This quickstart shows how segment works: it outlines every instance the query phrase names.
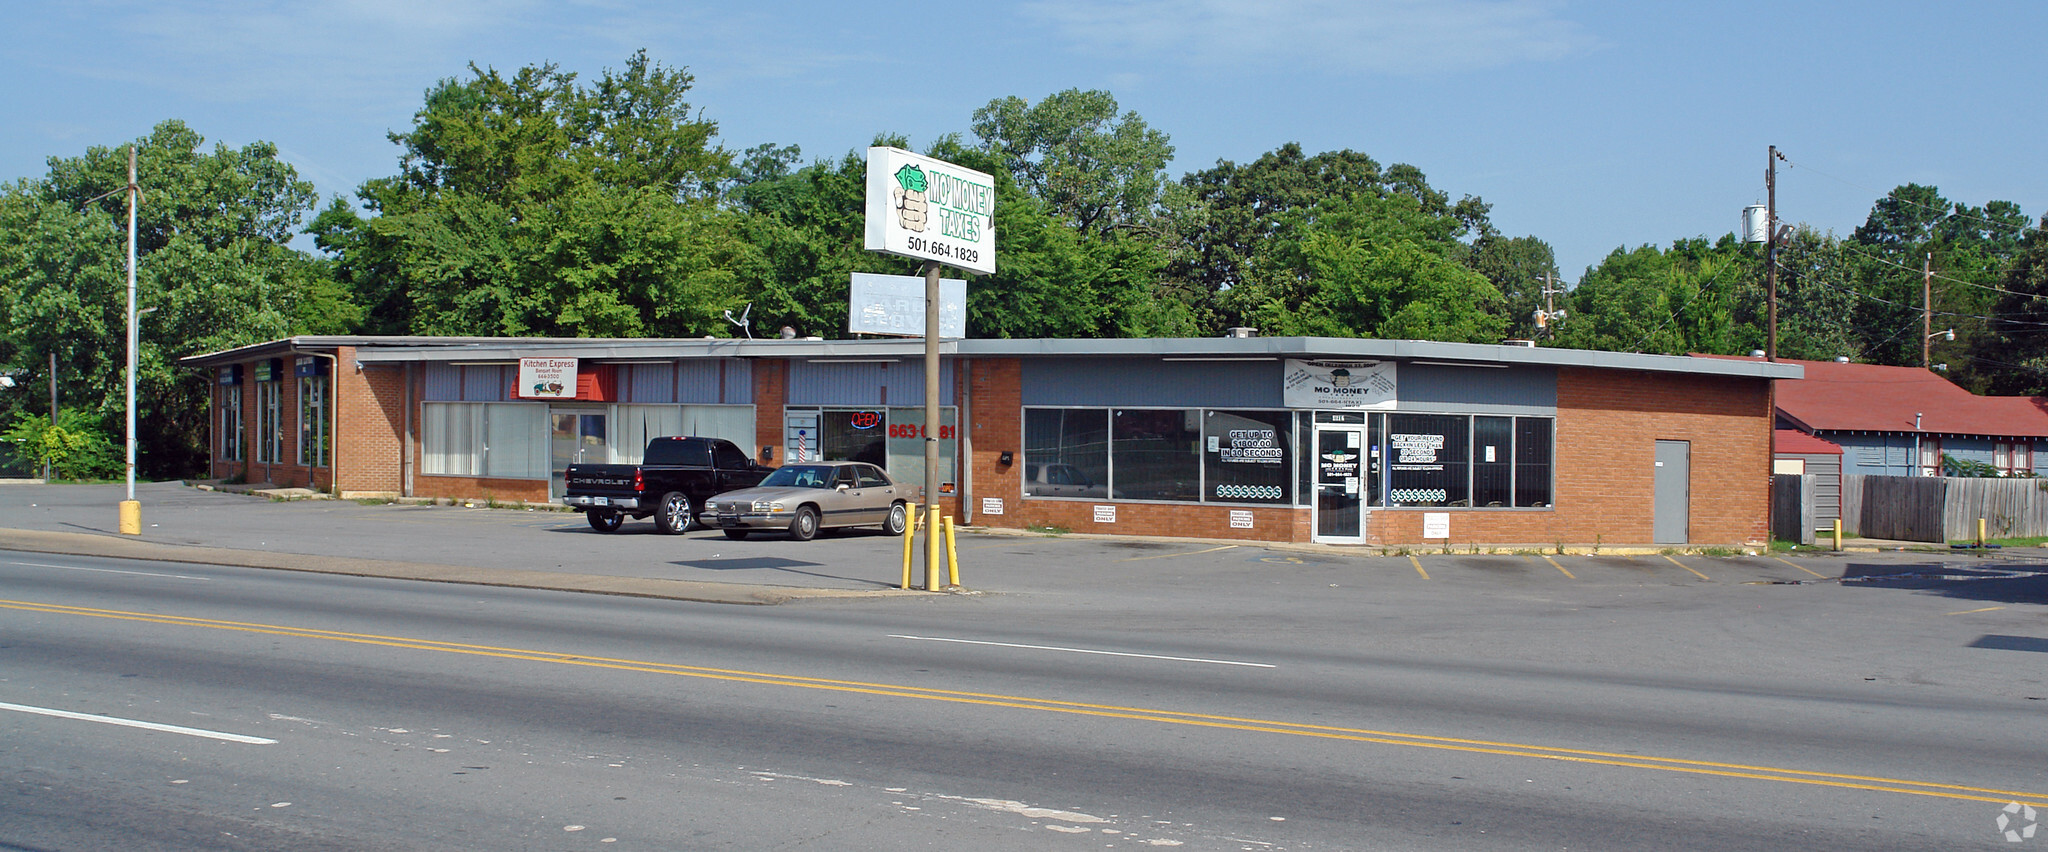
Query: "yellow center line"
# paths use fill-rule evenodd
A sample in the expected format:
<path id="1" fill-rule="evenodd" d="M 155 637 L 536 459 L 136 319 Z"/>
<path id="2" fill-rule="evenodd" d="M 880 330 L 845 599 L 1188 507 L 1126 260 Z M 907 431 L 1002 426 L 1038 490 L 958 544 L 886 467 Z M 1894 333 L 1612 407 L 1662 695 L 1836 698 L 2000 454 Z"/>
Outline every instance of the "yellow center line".
<path id="1" fill-rule="evenodd" d="M 1574 580 L 1577 578 L 1562 565 L 1548 555 L 1544 555 L 1540 557 L 1548 562 L 1567 577 Z"/>
<path id="2" fill-rule="evenodd" d="M 1237 545 L 1226 545 L 1198 551 L 1169 553 L 1127 558 L 1117 561 L 1135 561 L 1210 553 L 1235 548 Z"/>
<path id="3" fill-rule="evenodd" d="M 1409 557 L 1416 571 L 1422 579 L 1429 580 L 1430 578 L 1419 561 L 1419 558 L 1411 554 Z"/>
<path id="4" fill-rule="evenodd" d="M 1482 740 L 1155 709 L 750 671 L 317 629 L 0 599 L 0 608 L 25 611 L 332 641 L 354 644 L 735 682 L 954 703 L 1346 741 L 1768 781 L 1992 803 L 2018 802 L 2048 808 L 2048 794 L 1893 778 Z"/>
<path id="5" fill-rule="evenodd" d="M 1990 607 L 1946 613 L 1946 615 L 1955 615 L 1979 613 L 2000 610 L 2006 608 L 2002 606 L 1990 606 Z"/>
<path id="6" fill-rule="evenodd" d="M 1807 573 L 1816 578 L 1825 578 L 1826 575 L 1818 573 L 1778 556 L 1773 555 L 1770 557 Z"/>
<path id="7" fill-rule="evenodd" d="M 1708 577 L 1702 573 L 1680 562 L 1673 557 L 1668 555 L 1663 555 L 1663 557 L 1698 577 L 1704 581 L 1711 581 Z"/>

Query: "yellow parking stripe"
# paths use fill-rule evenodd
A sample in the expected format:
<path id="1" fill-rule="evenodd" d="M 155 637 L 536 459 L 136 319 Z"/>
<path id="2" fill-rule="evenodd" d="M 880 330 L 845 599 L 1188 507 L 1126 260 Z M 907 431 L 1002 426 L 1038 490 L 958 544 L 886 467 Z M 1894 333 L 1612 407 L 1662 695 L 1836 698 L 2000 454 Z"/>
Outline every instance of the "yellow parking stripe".
<path id="1" fill-rule="evenodd" d="M 1411 554 L 1409 557 L 1414 566 L 1415 570 L 1422 579 L 1427 580 L 1430 578 L 1417 557 Z"/>
<path id="2" fill-rule="evenodd" d="M 1818 573 L 1778 556 L 1774 555 L 1770 557 L 1807 573 L 1816 578 L 1825 578 L 1826 575 Z"/>
<path id="3" fill-rule="evenodd" d="M 1576 578 L 1570 571 L 1549 556 L 1544 554 L 1541 558 L 1548 562 L 1554 567 L 1561 572 L 1568 578 L 1576 580 Z"/>
<path id="4" fill-rule="evenodd" d="M 1693 574 L 1703 581 L 1710 581 L 1710 578 L 1698 571 L 1680 562 L 1673 557 L 1665 554 L 1663 557 L 1682 568 Z"/>

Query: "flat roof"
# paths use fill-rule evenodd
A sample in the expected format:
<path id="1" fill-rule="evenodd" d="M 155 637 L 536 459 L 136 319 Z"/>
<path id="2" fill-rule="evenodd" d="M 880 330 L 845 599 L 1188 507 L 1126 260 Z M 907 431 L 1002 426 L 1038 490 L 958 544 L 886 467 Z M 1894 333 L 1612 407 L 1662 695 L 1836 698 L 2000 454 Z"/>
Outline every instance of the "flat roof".
<path id="1" fill-rule="evenodd" d="M 1556 366 L 1769 379 L 1800 379 L 1805 372 L 1801 364 L 1737 358 L 1705 358 L 1494 344 L 1318 337 L 1253 337 L 1249 338 L 1012 339 L 962 339 L 941 341 L 941 356 L 1045 358 L 1127 357 L 1200 360 L 1388 360 L 1477 367 Z M 920 338 L 850 340 L 690 338 L 652 339 L 431 337 L 405 336 L 301 336 L 183 358 L 185 366 L 206 367 L 289 353 L 356 347 L 356 360 L 363 363 L 419 362 L 513 362 L 522 357 L 552 355 L 610 361 L 661 360 L 712 357 L 838 359 L 869 358 L 914 359 L 922 356 L 924 345 Z"/>

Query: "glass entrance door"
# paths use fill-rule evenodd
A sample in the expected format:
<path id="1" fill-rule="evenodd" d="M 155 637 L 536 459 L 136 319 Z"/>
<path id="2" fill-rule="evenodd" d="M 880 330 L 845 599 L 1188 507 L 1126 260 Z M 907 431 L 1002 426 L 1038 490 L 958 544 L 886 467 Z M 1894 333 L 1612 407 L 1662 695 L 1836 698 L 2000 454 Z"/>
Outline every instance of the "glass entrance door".
<path id="1" fill-rule="evenodd" d="M 1315 494 L 1313 506 L 1313 541 L 1335 543 L 1363 543 L 1365 539 L 1365 476 L 1366 430 L 1363 425 L 1318 425 L 1315 431 Z"/>
<path id="2" fill-rule="evenodd" d="M 563 409 L 551 408 L 549 413 L 551 429 L 551 499 L 559 499 L 564 493 L 564 473 L 567 465 L 589 463 L 611 463 L 614 459 L 609 445 L 607 415 L 603 409 Z"/>

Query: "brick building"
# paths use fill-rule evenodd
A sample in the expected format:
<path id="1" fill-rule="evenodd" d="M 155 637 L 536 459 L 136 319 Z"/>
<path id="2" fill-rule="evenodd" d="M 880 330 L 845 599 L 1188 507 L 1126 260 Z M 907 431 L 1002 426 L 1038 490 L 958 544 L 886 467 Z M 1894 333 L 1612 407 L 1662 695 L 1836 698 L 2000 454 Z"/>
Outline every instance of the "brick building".
<path id="1" fill-rule="evenodd" d="M 993 527 L 1049 526 L 1084 532 L 1386 545 L 1739 544 L 1763 541 L 1767 527 L 1774 379 L 1799 378 L 1800 366 L 1751 361 L 1413 341 L 1257 337 L 1209 339 L 945 341 L 942 355 L 941 503 L 966 522 Z M 572 462 L 636 462 L 647 438 L 678 433 L 729 438 L 770 463 L 821 458 L 874 459 L 904 483 L 924 482 L 921 340 L 633 340 L 381 337 L 297 337 L 184 359 L 214 377 L 212 476 L 331 490 L 342 496 L 418 496 L 540 501 L 559 499 L 561 469 Z M 567 381 L 530 381 L 545 360 Z"/>

